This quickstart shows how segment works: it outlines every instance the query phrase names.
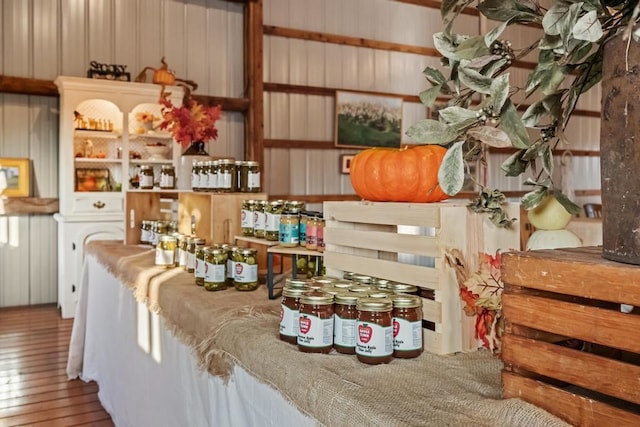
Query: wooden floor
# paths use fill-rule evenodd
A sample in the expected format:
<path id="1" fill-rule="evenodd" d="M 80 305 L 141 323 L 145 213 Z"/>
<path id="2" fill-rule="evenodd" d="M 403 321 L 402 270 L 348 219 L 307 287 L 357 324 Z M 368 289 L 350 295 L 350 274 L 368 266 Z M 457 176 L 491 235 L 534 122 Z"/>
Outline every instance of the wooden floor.
<path id="1" fill-rule="evenodd" d="M 48 305 L 23 308 L 0 308 L 0 427 L 25 425 L 53 427 L 58 426 L 113 426 L 110 416 L 102 407 L 97 396 L 98 386 L 94 383 L 85 383 L 79 380 L 69 381 L 65 372 L 72 325 L 72 319 L 61 319 L 55 305 Z"/>

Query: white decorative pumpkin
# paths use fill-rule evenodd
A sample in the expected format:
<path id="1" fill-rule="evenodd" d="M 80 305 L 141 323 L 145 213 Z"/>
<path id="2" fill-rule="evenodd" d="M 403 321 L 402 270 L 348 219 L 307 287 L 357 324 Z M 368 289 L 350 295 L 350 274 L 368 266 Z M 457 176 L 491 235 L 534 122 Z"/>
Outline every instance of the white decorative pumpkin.
<path id="1" fill-rule="evenodd" d="M 582 242 L 580 238 L 572 232 L 563 228 L 562 230 L 536 230 L 529 238 L 526 250 L 565 248 L 578 247 L 582 246 Z"/>

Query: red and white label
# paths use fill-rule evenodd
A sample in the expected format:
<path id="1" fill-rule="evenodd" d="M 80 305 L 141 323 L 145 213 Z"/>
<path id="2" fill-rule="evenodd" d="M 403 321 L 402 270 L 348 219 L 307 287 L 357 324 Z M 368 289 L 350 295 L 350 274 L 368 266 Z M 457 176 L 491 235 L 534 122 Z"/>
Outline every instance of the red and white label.
<path id="1" fill-rule="evenodd" d="M 358 326 L 358 331 L 359 339 L 361 343 L 367 343 L 371 340 L 372 334 L 372 330 L 371 326 L 365 324 L 361 324 L 359 325 Z"/>
<path id="2" fill-rule="evenodd" d="M 333 316 L 326 319 L 323 319 L 313 315 L 305 314 L 299 314 L 299 330 L 297 342 L 299 345 L 309 347 L 325 347 L 333 344 L 333 340 L 334 320 Z"/>
<path id="3" fill-rule="evenodd" d="M 391 355 L 393 352 L 393 326 L 384 326 L 374 323 L 357 320 L 357 327 L 356 354 L 372 357 L 382 357 Z"/>
<path id="4" fill-rule="evenodd" d="M 401 318 L 393 318 L 394 329 L 393 348 L 396 350 L 404 351 L 422 349 L 423 340 L 422 321 L 416 321 L 412 322 Z"/>
<path id="5" fill-rule="evenodd" d="M 293 337 L 297 337 L 299 329 L 299 311 L 290 308 L 284 305 L 281 305 L 280 328 L 280 334 Z"/>

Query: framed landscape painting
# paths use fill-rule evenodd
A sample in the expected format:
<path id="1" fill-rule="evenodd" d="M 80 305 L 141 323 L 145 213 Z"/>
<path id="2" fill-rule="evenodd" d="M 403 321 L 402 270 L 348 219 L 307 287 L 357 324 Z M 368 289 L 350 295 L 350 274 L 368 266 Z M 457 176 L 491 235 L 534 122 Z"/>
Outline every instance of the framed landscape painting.
<path id="1" fill-rule="evenodd" d="M 10 197 L 29 197 L 30 193 L 30 160 L 27 158 L 0 158 L 0 195 Z"/>
<path id="2" fill-rule="evenodd" d="M 336 91 L 335 147 L 363 148 L 374 147 L 400 147 L 401 139 L 402 98 L 390 96 L 342 91 Z"/>

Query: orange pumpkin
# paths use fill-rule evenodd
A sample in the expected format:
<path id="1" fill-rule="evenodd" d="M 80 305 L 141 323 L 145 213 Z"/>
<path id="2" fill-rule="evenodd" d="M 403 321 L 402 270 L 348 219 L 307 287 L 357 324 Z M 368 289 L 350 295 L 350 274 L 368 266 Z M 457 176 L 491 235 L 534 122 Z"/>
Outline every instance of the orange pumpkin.
<path id="1" fill-rule="evenodd" d="M 401 149 L 385 148 L 373 148 L 365 150 L 355 155 L 350 164 L 350 176 L 352 185 L 357 194 L 364 199 L 372 201 L 411 202 L 438 202 L 450 197 L 444 193 L 438 183 L 438 171 L 447 149 L 438 145 L 407 146 Z"/>

